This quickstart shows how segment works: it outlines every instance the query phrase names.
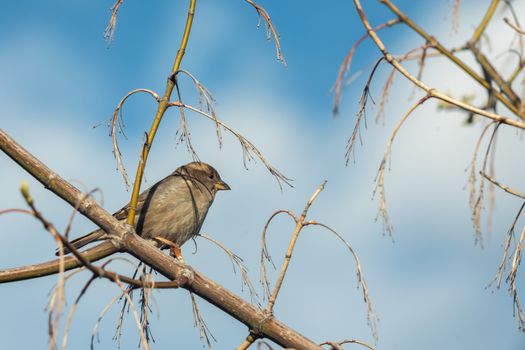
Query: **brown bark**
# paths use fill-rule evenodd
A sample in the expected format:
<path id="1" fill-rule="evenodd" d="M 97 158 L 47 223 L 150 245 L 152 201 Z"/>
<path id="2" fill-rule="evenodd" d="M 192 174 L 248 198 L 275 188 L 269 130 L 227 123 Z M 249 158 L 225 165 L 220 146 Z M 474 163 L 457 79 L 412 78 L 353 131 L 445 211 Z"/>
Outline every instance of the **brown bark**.
<path id="1" fill-rule="evenodd" d="M 107 244 L 103 254 L 98 253 L 97 257 L 106 254 L 106 256 L 119 250 L 125 250 L 147 264 L 169 279 L 178 281 L 180 286 L 194 293 L 219 308 L 244 324 L 256 334 L 274 341 L 281 346 L 288 348 L 303 349 L 321 349 L 321 347 L 294 330 L 277 320 L 274 316 L 256 308 L 228 290 L 190 267 L 182 264 L 175 259 L 163 253 L 135 234 L 131 226 L 121 223 L 96 203 L 92 198 L 86 197 L 77 189 L 48 168 L 0 129 L 0 148 L 10 157 L 50 190 L 66 201 L 81 213 L 114 237 L 112 241 L 113 247 Z M 6 282 L 45 275 L 39 274 L 21 273 L 21 269 L 13 269 L 5 271 L 0 271 L 0 282 Z M 86 256 L 91 260 L 93 256 Z"/>

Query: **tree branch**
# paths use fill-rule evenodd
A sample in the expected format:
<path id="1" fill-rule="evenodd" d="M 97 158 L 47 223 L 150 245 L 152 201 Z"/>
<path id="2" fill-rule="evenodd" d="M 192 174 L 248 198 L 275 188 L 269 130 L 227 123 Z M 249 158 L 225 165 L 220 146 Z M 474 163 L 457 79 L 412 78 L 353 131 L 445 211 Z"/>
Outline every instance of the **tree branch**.
<path id="1" fill-rule="evenodd" d="M 153 268 L 169 279 L 178 282 L 179 286 L 192 292 L 219 308 L 247 326 L 251 330 L 271 340 L 284 347 L 300 349 L 321 349 L 318 345 L 313 342 L 267 313 L 251 305 L 225 288 L 188 266 L 183 265 L 177 260 L 165 254 L 134 233 L 133 228 L 120 222 L 97 204 L 93 199 L 87 198 L 77 189 L 48 168 L 42 163 L 19 145 L 0 128 L 0 148 L 13 159 L 54 193 L 68 202 L 81 213 L 107 232 L 112 238 L 112 242 Z"/>
<path id="2" fill-rule="evenodd" d="M 359 0 L 354 0 L 354 4 L 362 22 L 370 36 L 387 61 L 409 80 L 415 85 L 425 91 L 429 96 L 454 105 L 462 109 L 485 117 L 489 119 L 516 127 L 521 129 L 525 129 L 525 123 L 518 121 L 493 113 L 480 109 L 446 95 L 428 86 L 421 81 L 417 79 L 406 70 L 394 57 L 387 49 L 374 30 L 371 26 L 363 10 Z M 508 107 L 512 110 L 517 110 L 513 107 Z M 381 2 L 386 2 L 385 0 L 381 0 Z M 516 111 L 516 115 L 519 116 L 519 115 Z"/>

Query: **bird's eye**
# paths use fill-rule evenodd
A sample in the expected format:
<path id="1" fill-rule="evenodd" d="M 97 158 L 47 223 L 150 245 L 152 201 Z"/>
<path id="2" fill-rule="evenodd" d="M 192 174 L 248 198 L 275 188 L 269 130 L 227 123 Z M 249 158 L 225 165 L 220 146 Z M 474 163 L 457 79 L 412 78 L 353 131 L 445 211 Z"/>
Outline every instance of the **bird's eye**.
<path id="1" fill-rule="evenodd" d="M 210 175 L 209 173 L 209 178 L 212 179 L 214 178 L 214 174 L 212 172 Z"/>

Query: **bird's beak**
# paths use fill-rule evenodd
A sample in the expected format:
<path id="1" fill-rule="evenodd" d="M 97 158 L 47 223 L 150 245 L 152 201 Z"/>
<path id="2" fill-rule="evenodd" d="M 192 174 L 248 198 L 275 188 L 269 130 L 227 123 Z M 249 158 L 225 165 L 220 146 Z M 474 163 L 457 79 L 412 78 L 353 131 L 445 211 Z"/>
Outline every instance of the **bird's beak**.
<path id="1" fill-rule="evenodd" d="M 222 190 L 230 190 L 230 186 L 222 180 L 217 182 L 214 185 L 214 187 L 217 191 Z"/>

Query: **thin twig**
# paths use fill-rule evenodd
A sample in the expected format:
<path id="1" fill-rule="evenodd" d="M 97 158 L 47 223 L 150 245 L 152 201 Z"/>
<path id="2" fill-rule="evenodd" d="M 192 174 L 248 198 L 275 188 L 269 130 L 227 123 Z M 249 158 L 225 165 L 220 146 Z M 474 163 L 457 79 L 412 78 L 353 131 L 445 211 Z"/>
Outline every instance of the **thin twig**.
<path id="1" fill-rule="evenodd" d="M 20 190 L 23 197 L 26 203 L 30 208 L 35 218 L 39 220 L 45 229 L 50 233 L 57 244 L 59 252 L 59 260 L 58 281 L 49 299 L 48 308 L 49 313 L 48 318 L 49 349 L 52 350 L 56 349 L 57 345 L 57 334 L 63 307 L 65 304 L 65 272 L 64 253 L 62 237 L 50 222 L 46 220 L 36 208 L 34 201 L 29 191 L 29 188 L 26 181 L 23 181 Z"/>
<path id="2" fill-rule="evenodd" d="M 110 135 L 113 141 L 113 153 L 116 159 L 117 163 L 117 168 L 122 175 L 127 189 L 130 187 L 130 180 L 128 176 L 124 165 L 122 159 L 122 155 L 118 144 L 117 135 L 118 133 L 122 133 L 125 138 L 124 129 L 124 123 L 122 113 L 122 108 L 127 99 L 131 96 L 137 93 L 142 92 L 148 93 L 150 95 L 158 102 L 160 102 L 160 96 L 152 90 L 141 88 L 130 91 L 126 94 L 119 102 L 117 106 L 114 111 L 111 122 L 111 128 Z"/>
<path id="3" fill-rule="evenodd" d="M 391 238 L 392 236 L 393 227 L 390 222 L 386 203 L 385 186 L 384 181 L 386 168 L 390 169 L 391 148 L 398 131 L 412 113 L 417 108 L 430 98 L 430 96 L 426 95 L 415 103 L 404 115 L 395 127 L 392 133 L 381 162 L 376 176 L 374 180 L 376 184 L 373 193 L 373 197 L 378 191 L 380 198 L 380 206 L 377 217 L 381 217 L 383 222 L 383 232 L 388 233 Z"/>
<path id="4" fill-rule="evenodd" d="M 525 35 L 525 31 L 517 25 L 513 24 L 508 18 L 504 17 L 503 20 L 504 22 L 518 33 L 524 35 Z"/>
<path id="5" fill-rule="evenodd" d="M 356 252 L 348 242 L 336 231 L 330 227 L 322 223 L 315 221 L 309 221 L 305 223 L 305 226 L 309 225 L 313 225 L 322 227 L 326 229 L 336 236 L 348 249 L 351 253 L 355 261 L 356 265 L 357 274 L 358 280 L 358 288 L 361 284 L 363 291 L 363 296 L 365 303 L 367 306 L 367 320 L 372 332 L 372 335 L 377 343 L 378 337 L 377 326 L 378 318 L 376 314 L 372 303 L 369 294 L 368 288 L 363 273 L 361 264 Z"/>
<path id="6" fill-rule="evenodd" d="M 277 56 L 277 60 L 281 62 L 286 67 L 286 62 L 282 53 L 279 38 L 279 36 L 275 27 L 271 21 L 270 17 L 266 10 L 251 0 L 244 0 L 249 4 L 254 7 L 260 17 L 262 17 L 266 25 L 267 31 L 267 40 L 270 40 L 271 37 L 273 37 L 275 43 Z"/>
<path id="7" fill-rule="evenodd" d="M 361 132 L 361 121 L 363 121 L 366 129 L 366 107 L 370 92 L 370 87 L 372 79 L 379 65 L 383 60 L 385 58 L 381 57 L 381 58 L 377 60 L 372 70 L 365 86 L 361 95 L 359 103 L 359 107 L 354 128 L 350 137 L 347 142 L 345 155 L 346 165 L 350 162 L 350 158 L 354 156 L 354 147 L 358 137 L 362 145 Z"/>
<path id="8" fill-rule="evenodd" d="M 104 31 L 104 38 L 109 46 L 112 41 L 114 40 L 114 36 L 116 29 L 118 11 L 119 11 L 120 7 L 123 2 L 123 0 L 117 0 L 115 4 L 111 7 L 111 16 L 107 26 Z"/>
<path id="9" fill-rule="evenodd" d="M 342 345 L 347 344 L 357 344 L 367 348 L 370 350 L 376 350 L 374 347 L 364 342 L 354 339 L 347 339 L 339 342 L 335 342 L 329 341 L 321 343 L 320 346 L 324 345 L 328 345 L 332 347 L 333 350 L 338 350 L 343 349 Z"/>
<path id="10" fill-rule="evenodd" d="M 268 302 L 266 309 L 269 313 L 273 313 L 273 308 L 277 298 L 279 292 L 285 277 L 289 264 L 291 260 L 293 251 L 298 238 L 301 231 L 304 226 L 305 219 L 308 211 L 310 207 L 319 194 L 323 191 L 326 184 L 325 180 L 317 189 L 311 197 L 307 203 L 301 215 L 296 222 L 296 226 L 292 234 L 286 254 L 278 277 L 275 286 L 271 295 Z"/>
<path id="11" fill-rule="evenodd" d="M 332 112 L 334 116 L 338 116 L 342 94 L 342 90 L 344 83 L 344 81 L 348 74 L 350 70 L 353 57 L 357 49 L 368 37 L 368 33 L 363 35 L 354 43 L 345 57 L 339 68 L 337 78 L 333 88 L 334 100 Z M 396 19 L 392 19 L 375 27 L 374 30 L 378 31 L 384 28 L 390 27 L 400 22 L 400 21 L 397 17 Z"/>
<path id="12" fill-rule="evenodd" d="M 209 350 L 212 348 L 211 343 L 212 339 L 216 343 L 216 339 L 211 332 L 204 320 L 200 311 L 194 294 L 190 292 L 190 294 L 192 305 L 194 325 L 197 329 L 198 327 L 201 341 L 205 342 Z"/>
<path id="13" fill-rule="evenodd" d="M 232 263 L 234 273 L 236 273 L 236 265 L 239 270 L 241 275 L 241 290 L 243 290 L 243 286 L 247 286 L 252 302 L 255 301 L 258 303 L 258 296 L 256 291 L 249 277 L 247 268 L 244 264 L 243 259 L 229 249 L 225 246 L 215 239 L 207 235 L 199 234 L 197 236 L 201 237 L 213 243 L 226 253 Z"/>
<path id="14" fill-rule="evenodd" d="M 398 8 L 389 0 L 380 0 L 381 3 L 385 5 L 395 14 L 408 26 L 415 32 L 425 39 L 430 45 L 439 51 L 452 62 L 486 89 L 488 90 L 492 89 L 491 84 L 485 79 L 472 69 L 464 62 L 447 49 L 433 36 L 429 34 L 420 27 Z M 380 40 L 375 32 L 368 22 L 360 4 L 360 0 L 354 0 L 355 5 L 361 18 L 361 21 L 370 33 L 371 37 L 384 55 L 388 53 L 384 45 Z M 494 96 L 518 117 L 525 120 L 525 116 L 520 115 L 517 107 L 513 103 L 497 90 L 493 91 Z M 429 88 L 424 88 L 422 83 L 413 77 L 409 78 L 409 73 L 397 63 L 387 57 L 387 60 L 397 68 L 404 75 L 414 83 L 417 81 L 417 86 L 428 92 Z M 436 97 L 442 99 L 437 95 L 442 95 L 436 92 Z"/>
<path id="15" fill-rule="evenodd" d="M 246 138 L 219 119 L 197 108 L 178 102 L 169 102 L 168 107 L 182 107 L 195 112 L 211 120 L 216 123 L 236 137 L 240 144 L 243 151 L 243 162 L 245 167 L 247 167 L 247 162 L 254 160 L 254 156 L 258 158 L 263 163 L 267 169 L 275 178 L 282 189 L 282 182 L 291 187 L 293 187 L 291 183 L 291 179 L 282 174 L 279 170 L 269 163 L 258 148 Z"/>
<path id="16" fill-rule="evenodd" d="M 263 288 L 263 294 L 265 299 L 269 299 L 270 295 L 270 287 L 265 261 L 266 260 L 272 264 L 274 268 L 276 268 L 272 258 L 269 252 L 266 242 L 266 237 L 268 228 L 273 219 L 279 215 L 285 213 L 289 216 L 296 222 L 298 221 L 293 212 L 286 210 L 279 210 L 274 212 L 267 221 L 263 229 L 261 241 L 262 241 L 260 260 L 261 267 L 260 272 L 260 281 Z"/>
<path id="17" fill-rule="evenodd" d="M 481 211 L 483 208 L 484 186 L 484 180 L 480 179 L 477 197 L 473 201 L 472 192 L 471 193 L 470 203 L 472 212 L 472 218 L 474 226 L 475 232 L 475 243 L 483 244 L 483 237 L 481 229 Z M 491 148 L 494 143 L 495 138 L 500 124 L 494 124 L 494 129 L 486 149 L 484 160 L 483 159 L 482 171 L 485 172 Z M 471 184 L 475 179 L 471 176 Z M 474 171 L 474 168 L 471 170 Z"/>
<path id="18" fill-rule="evenodd" d="M 509 187 L 504 185 L 497 181 L 493 178 L 482 171 L 479 171 L 480 175 L 484 177 L 489 181 L 506 192 L 518 197 L 522 199 L 525 199 L 525 194 L 519 192 Z"/>

